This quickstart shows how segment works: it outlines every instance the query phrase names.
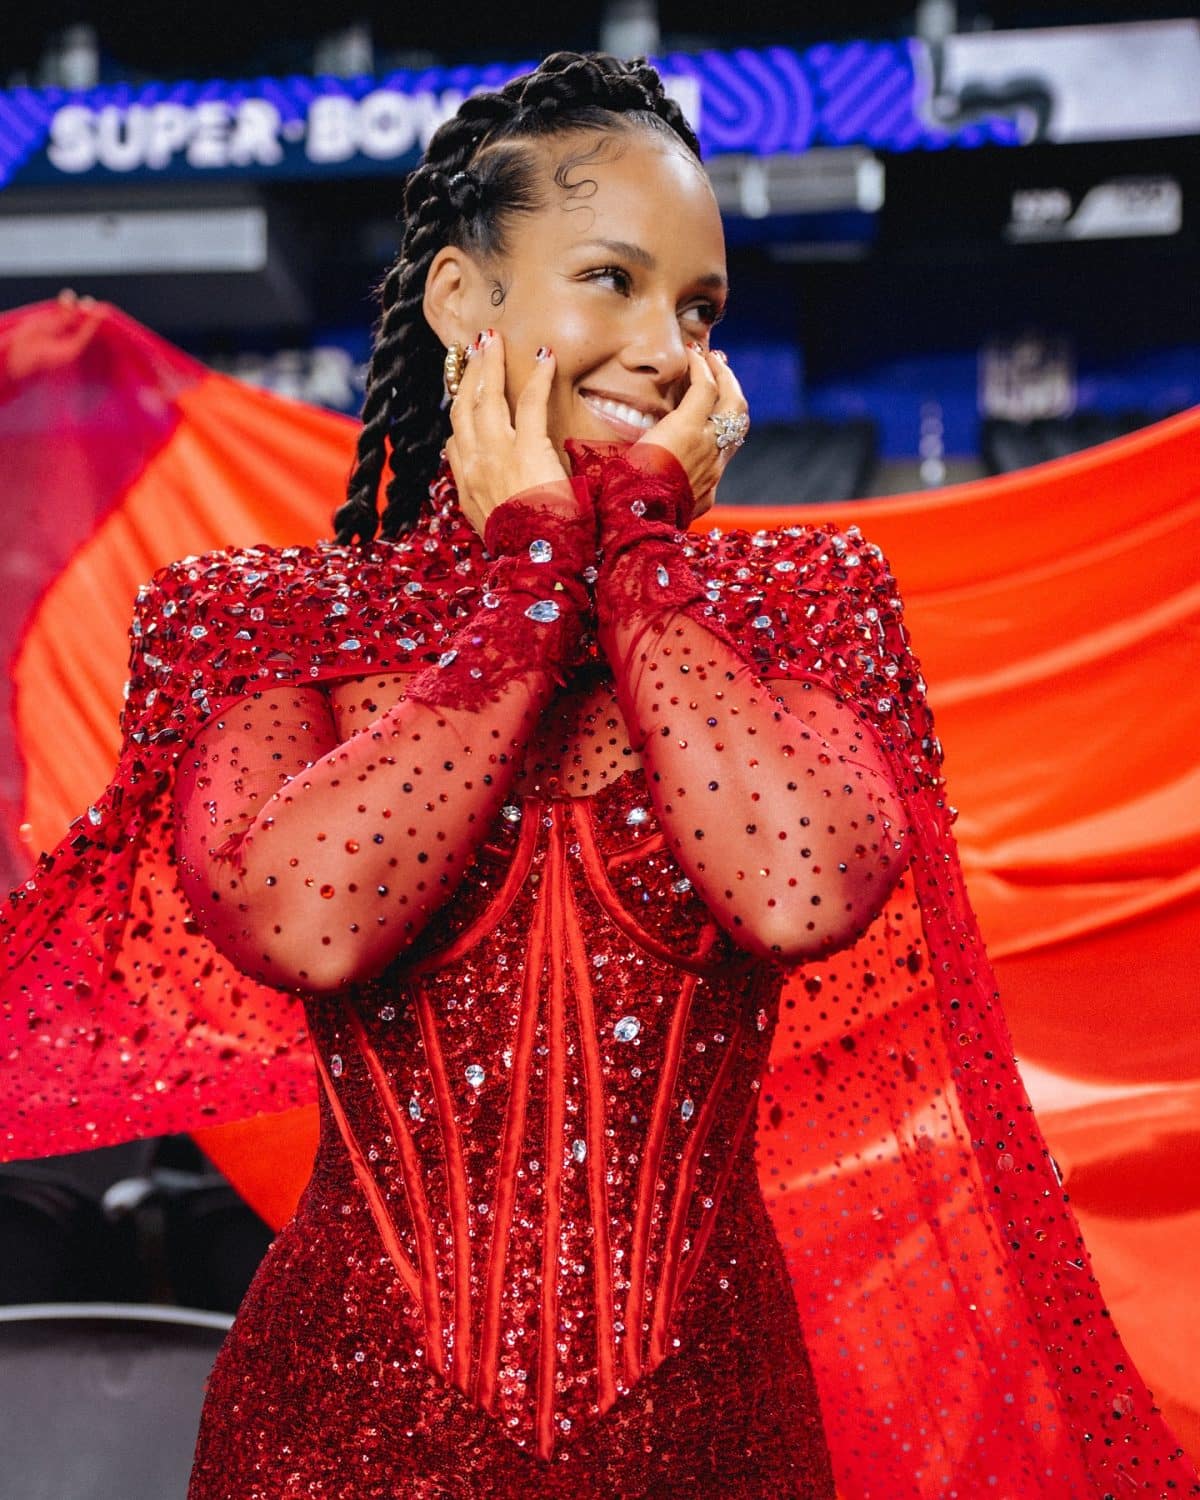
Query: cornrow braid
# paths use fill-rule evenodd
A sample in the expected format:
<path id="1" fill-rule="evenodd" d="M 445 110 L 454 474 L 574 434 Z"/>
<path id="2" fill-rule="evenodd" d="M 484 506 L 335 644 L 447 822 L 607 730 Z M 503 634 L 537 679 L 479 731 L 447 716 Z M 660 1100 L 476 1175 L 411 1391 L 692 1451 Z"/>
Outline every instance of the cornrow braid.
<path id="1" fill-rule="evenodd" d="M 450 243 L 486 258 L 504 252 L 504 231 L 512 215 L 534 211 L 544 201 L 534 165 L 520 144 L 589 127 L 604 129 L 646 127 L 672 133 L 699 160 L 699 143 L 677 104 L 665 94 L 658 72 L 643 60 L 628 62 L 606 55 L 559 52 L 498 90 L 470 96 L 432 136 L 421 165 L 409 176 L 404 197 L 405 228 L 400 251 L 379 289 L 381 311 L 369 365 L 360 431 L 346 499 L 333 518 L 338 542 L 370 541 L 381 527 L 376 498 L 386 463 L 391 467 L 382 522 L 383 536 L 393 539 L 414 525 L 450 428 L 441 406 L 441 372 L 444 350 L 422 313 L 425 284 L 434 256 Z"/>

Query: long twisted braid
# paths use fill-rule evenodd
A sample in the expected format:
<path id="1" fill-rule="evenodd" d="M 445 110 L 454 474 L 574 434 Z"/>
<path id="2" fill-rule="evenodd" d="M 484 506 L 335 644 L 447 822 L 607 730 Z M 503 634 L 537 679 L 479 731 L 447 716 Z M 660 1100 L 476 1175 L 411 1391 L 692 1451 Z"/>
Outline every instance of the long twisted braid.
<path id="1" fill-rule="evenodd" d="M 513 215 L 534 211 L 544 199 L 535 164 L 523 143 L 586 128 L 615 129 L 652 128 L 672 133 L 699 159 L 699 144 L 677 104 L 664 93 L 659 73 L 643 61 L 626 62 L 607 55 L 559 52 L 497 91 L 470 96 L 433 135 L 422 162 L 408 180 L 404 197 L 405 228 L 399 255 L 380 288 L 381 311 L 368 372 L 356 458 L 348 481 L 348 498 L 334 516 L 338 542 L 371 541 L 380 526 L 376 497 L 390 449 L 390 470 L 382 528 L 384 537 L 396 537 L 414 524 L 450 429 L 440 404 L 443 347 L 424 318 L 422 303 L 429 267 L 440 248 L 453 243 L 484 259 L 504 252 L 504 229 Z"/>

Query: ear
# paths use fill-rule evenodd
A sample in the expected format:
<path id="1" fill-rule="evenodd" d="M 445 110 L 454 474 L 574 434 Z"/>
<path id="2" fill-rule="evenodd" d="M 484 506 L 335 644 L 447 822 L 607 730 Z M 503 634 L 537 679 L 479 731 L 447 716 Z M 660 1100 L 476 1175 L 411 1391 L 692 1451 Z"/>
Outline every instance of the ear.
<path id="1" fill-rule="evenodd" d="M 423 300 L 423 310 L 427 323 L 445 347 L 455 342 L 469 344 L 487 324 L 485 283 L 479 268 L 471 255 L 460 247 L 449 245 L 437 251 L 427 274 Z"/>

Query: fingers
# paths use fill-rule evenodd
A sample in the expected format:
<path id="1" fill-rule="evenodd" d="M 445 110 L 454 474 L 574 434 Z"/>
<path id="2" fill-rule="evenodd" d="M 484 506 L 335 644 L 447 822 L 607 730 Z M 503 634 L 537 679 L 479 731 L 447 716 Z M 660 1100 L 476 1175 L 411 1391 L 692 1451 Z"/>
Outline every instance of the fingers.
<path id="1" fill-rule="evenodd" d="M 512 443 L 514 432 L 506 397 L 506 372 L 504 343 L 501 336 L 493 330 L 486 330 L 480 337 L 478 351 L 471 362 L 476 367 L 472 394 L 474 429 L 480 443 L 492 447 L 506 441 Z"/>
<path id="2" fill-rule="evenodd" d="M 529 488 L 556 483 L 567 477 L 562 462 L 548 435 L 548 408 L 556 367 L 551 351 L 540 352 L 510 414 L 507 390 L 508 376 L 505 346 L 499 335 L 490 330 L 471 346 L 466 369 L 450 411 L 452 437 L 446 448 L 462 505 L 469 518 L 475 510 L 482 519 L 507 498 Z"/>
<path id="3" fill-rule="evenodd" d="M 518 441 L 531 445 L 544 442 L 548 439 L 548 405 L 556 367 L 553 351 L 544 347 L 538 351 L 533 370 L 516 403 L 513 424 Z"/>
<path id="4" fill-rule="evenodd" d="M 748 404 L 744 393 L 733 371 L 724 355 L 721 351 L 711 350 L 707 354 L 707 359 L 716 381 L 718 394 L 715 410 L 722 412 L 732 411 L 748 414 Z"/>
<path id="5" fill-rule="evenodd" d="M 466 365 L 461 378 L 458 391 L 450 407 L 451 426 L 460 438 L 460 448 L 468 452 L 473 448 L 483 406 L 488 395 L 496 380 L 495 353 L 488 357 L 497 336 L 492 329 L 480 333 L 467 348 Z M 503 376 L 501 365 L 501 393 Z"/>
<path id="6" fill-rule="evenodd" d="M 485 417 L 489 386 L 494 385 L 496 377 L 495 356 L 489 361 L 487 357 L 494 338 L 493 332 L 489 330 L 480 334 L 468 348 L 466 366 L 450 410 L 454 457 L 451 462 L 460 501 L 465 510 L 473 504 L 481 452 L 495 443 L 494 437 L 489 437 Z M 500 394 L 503 401 L 503 371 L 500 367 Z M 448 442 L 447 457 L 452 451 Z"/>
<path id="7" fill-rule="evenodd" d="M 715 408 L 718 392 L 716 377 L 700 345 L 693 343 L 687 346 L 689 379 L 689 386 L 676 410 L 684 415 L 697 425 L 705 421 Z"/>

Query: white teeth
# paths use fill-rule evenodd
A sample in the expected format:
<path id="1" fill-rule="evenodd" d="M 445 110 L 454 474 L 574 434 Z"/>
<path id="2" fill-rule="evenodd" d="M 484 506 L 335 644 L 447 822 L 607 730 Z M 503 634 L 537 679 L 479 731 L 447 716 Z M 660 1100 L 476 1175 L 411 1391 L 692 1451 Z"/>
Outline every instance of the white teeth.
<path id="1" fill-rule="evenodd" d="M 646 430 L 655 425 L 656 419 L 653 414 L 645 412 L 609 398 L 604 398 L 588 394 L 584 399 L 597 410 L 614 417 L 621 422 Z"/>

